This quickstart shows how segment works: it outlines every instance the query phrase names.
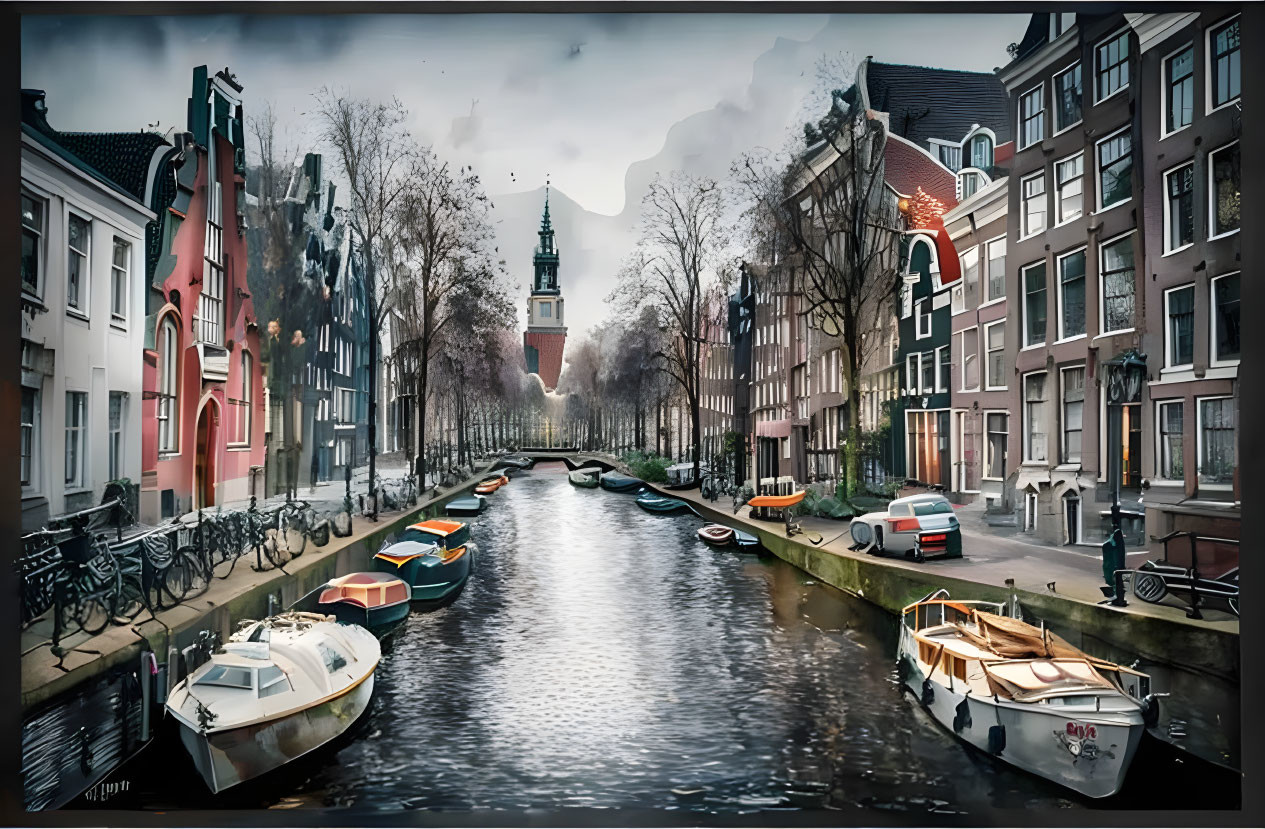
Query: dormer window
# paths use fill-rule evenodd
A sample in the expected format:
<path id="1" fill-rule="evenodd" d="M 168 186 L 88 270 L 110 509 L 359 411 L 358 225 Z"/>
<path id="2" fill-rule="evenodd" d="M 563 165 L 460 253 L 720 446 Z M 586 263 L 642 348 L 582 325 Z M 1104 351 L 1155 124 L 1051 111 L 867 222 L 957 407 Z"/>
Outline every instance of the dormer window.
<path id="1" fill-rule="evenodd" d="M 982 133 L 978 133 L 969 139 L 968 154 L 971 166 L 983 169 L 993 166 L 993 139 L 987 135 Z"/>
<path id="2" fill-rule="evenodd" d="M 1050 13 L 1049 18 L 1050 31 L 1048 40 L 1052 41 L 1056 39 L 1071 28 L 1075 23 L 1076 13 Z"/>
<path id="3" fill-rule="evenodd" d="M 963 201 L 974 195 L 985 183 L 983 174 L 976 171 L 963 171 L 958 177 L 959 200 Z"/>

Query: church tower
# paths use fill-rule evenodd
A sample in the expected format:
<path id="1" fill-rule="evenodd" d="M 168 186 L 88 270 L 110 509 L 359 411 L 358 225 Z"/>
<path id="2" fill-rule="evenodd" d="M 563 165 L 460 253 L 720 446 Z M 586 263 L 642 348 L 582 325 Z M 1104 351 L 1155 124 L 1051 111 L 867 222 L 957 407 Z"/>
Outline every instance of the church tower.
<path id="1" fill-rule="evenodd" d="M 539 243 L 535 250 L 533 259 L 534 273 L 531 293 L 528 300 L 528 328 L 524 335 L 524 351 L 528 372 L 539 374 L 547 390 L 553 391 L 557 386 L 561 370 L 566 333 L 563 309 L 564 301 L 558 286 L 559 253 L 556 247 L 549 212 L 547 184 L 545 204 L 539 235 Z"/>

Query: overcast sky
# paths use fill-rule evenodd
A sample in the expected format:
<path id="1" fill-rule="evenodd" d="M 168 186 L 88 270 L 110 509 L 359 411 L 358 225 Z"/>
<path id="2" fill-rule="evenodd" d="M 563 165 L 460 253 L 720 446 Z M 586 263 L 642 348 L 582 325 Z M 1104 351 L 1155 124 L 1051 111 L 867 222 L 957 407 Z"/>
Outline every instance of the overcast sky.
<path id="1" fill-rule="evenodd" d="M 649 175 L 677 168 L 721 176 L 735 155 L 756 145 L 779 147 L 800 121 L 803 102 L 816 83 L 816 63 L 825 54 L 987 72 L 1007 61 L 1005 46 L 1021 37 L 1027 15 L 523 15 L 452 15 L 222 16 L 143 17 L 25 16 L 22 33 L 22 86 L 47 90 L 50 123 L 59 130 L 111 131 L 184 126 L 193 65 L 229 66 L 243 85 L 246 116 L 271 101 L 292 144 L 317 151 L 309 124 L 313 91 L 328 84 L 360 96 L 397 96 L 411 112 L 414 134 L 447 160 L 476 167 L 500 212 L 501 253 L 519 283 L 526 284 L 539 207 L 533 205 L 546 176 L 575 204 L 563 248 L 585 253 L 561 264 L 560 276 L 573 329 L 601 320 L 614 269 L 631 244 L 628 232 Z"/>

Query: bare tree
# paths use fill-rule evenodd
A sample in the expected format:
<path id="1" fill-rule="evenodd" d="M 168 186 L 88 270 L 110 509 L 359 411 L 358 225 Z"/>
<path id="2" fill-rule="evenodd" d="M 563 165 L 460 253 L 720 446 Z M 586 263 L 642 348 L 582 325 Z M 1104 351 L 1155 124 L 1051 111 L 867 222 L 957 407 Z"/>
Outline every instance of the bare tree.
<path id="1" fill-rule="evenodd" d="M 399 204 L 410 185 L 410 171 L 415 162 L 416 147 L 405 126 L 407 112 L 399 101 L 381 102 L 353 98 L 324 87 L 315 95 L 319 127 L 323 140 L 330 147 L 347 183 L 351 203 L 349 224 L 358 241 L 364 267 L 367 311 L 370 327 L 368 350 L 369 376 L 368 408 L 369 486 L 376 520 L 377 393 L 379 364 L 379 339 L 389 307 L 384 300 L 391 286 L 381 283 L 378 264 L 382 251 L 398 233 Z"/>
<path id="2" fill-rule="evenodd" d="M 620 274 L 621 285 L 615 290 L 627 310 L 635 312 L 647 307 L 654 309 L 658 329 L 668 334 L 657 355 L 659 365 L 679 386 L 691 415 L 691 456 L 694 466 L 694 481 L 700 478 L 700 353 L 703 341 L 704 312 L 703 303 L 709 273 L 713 272 L 725 240 L 722 224 L 723 198 L 716 181 L 676 171 L 668 176 L 656 176 L 642 202 L 640 238 L 637 249 Z"/>
<path id="3" fill-rule="evenodd" d="M 805 126 L 806 151 L 781 154 L 762 150 L 747 153 L 732 165 L 732 177 L 754 208 L 753 217 L 768 224 L 760 236 L 768 245 L 766 253 L 788 254 L 784 271 L 812 324 L 840 341 L 843 377 L 848 396 L 845 474 L 849 496 L 860 489 L 860 473 L 856 452 L 859 443 L 860 379 L 880 338 L 869 334 L 900 284 L 898 246 L 899 230 L 895 200 L 884 188 L 884 154 L 887 126 L 880 118 L 858 106 L 856 87 L 830 90 L 830 112 L 815 125 Z"/>

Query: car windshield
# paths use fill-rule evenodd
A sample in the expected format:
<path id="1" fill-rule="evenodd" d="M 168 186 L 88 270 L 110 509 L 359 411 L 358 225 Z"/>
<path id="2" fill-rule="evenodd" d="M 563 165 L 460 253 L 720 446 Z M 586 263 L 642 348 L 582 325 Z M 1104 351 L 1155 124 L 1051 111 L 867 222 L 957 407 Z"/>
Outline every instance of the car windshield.
<path id="1" fill-rule="evenodd" d="M 942 514 L 953 514 L 953 507 L 946 501 L 936 501 L 938 502 L 919 503 L 913 505 L 915 515 L 920 516 Z"/>
<path id="2" fill-rule="evenodd" d="M 409 528 L 404 530 L 399 539 L 400 542 L 416 542 L 426 544 L 440 544 L 442 547 L 442 537 L 414 528 Z"/>

